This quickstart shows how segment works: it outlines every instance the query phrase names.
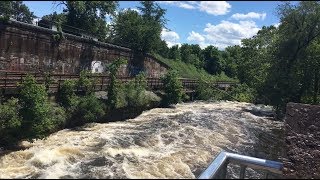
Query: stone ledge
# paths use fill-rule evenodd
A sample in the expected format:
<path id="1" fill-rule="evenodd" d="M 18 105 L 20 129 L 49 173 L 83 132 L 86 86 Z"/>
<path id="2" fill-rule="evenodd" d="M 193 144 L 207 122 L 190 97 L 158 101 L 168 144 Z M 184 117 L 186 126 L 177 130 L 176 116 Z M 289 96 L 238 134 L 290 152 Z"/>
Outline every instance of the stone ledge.
<path id="1" fill-rule="evenodd" d="M 288 103 L 286 108 L 285 127 L 285 137 L 286 160 L 284 163 L 284 178 L 301 178 L 305 179 L 314 178 L 320 178 L 320 112 L 320 106 L 304 104 L 294 103 Z"/>

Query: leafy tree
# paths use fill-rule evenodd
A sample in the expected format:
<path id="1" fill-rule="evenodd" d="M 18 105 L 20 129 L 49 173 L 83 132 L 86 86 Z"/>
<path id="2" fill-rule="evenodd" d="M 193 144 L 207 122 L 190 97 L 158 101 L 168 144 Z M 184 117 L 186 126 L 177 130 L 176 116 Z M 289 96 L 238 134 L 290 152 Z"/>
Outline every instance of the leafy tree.
<path id="1" fill-rule="evenodd" d="M 75 109 L 72 113 L 72 116 L 67 123 L 67 127 L 72 127 L 82 125 L 86 123 L 95 122 L 96 122 L 102 117 L 106 114 L 105 113 L 106 106 L 96 98 L 93 94 L 90 94 L 79 98 L 78 103 Z"/>
<path id="2" fill-rule="evenodd" d="M 21 106 L 20 113 L 23 118 L 22 125 L 22 129 L 24 129 L 26 133 L 26 137 L 30 140 L 34 138 L 42 138 L 51 133 L 61 125 L 62 121 L 54 116 L 51 116 L 52 107 L 49 103 L 47 98 L 47 94 L 44 85 L 38 85 L 35 80 L 32 76 L 28 75 L 20 85 L 19 83 L 19 101 Z"/>
<path id="3" fill-rule="evenodd" d="M 219 50 L 215 47 L 213 46 L 208 46 L 202 51 L 205 64 L 205 70 L 211 74 L 220 74 L 222 70 L 220 60 L 221 57 L 220 56 Z"/>
<path id="4" fill-rule="evenodd" d="M 117 80 L 116 76 L 119 68 L 120 68 L 120 66 L 127 63 L 127 61 L 121 58 L 119 58 L 109 65 L 108 68 L 110 71 L 110 83 L 108 89 L 108 96 L 107 103 L 110 109 L 114 109 L 119 107 L 122 106 L 121 99 L 120 94 L 121 96 L 122 87 L 121 82 Z"/>
<path id="5" fill-rule="evenodd" d="M 159 42 L 159 44 L 157 49 L 157 53 L 160 55 L 165 58 L 168 58 L 170 49 L 168 47 L 166 41 L 162 40 Z"/>
<path id="6" fill-rule="evenodd" d="M 162 81 L 164 85 L 164 91 L 166 95 L 165 96 L 163 100 L 163 102 L 165 106 L 169 106 L 171 104 L 175 104 L 181 102 L 183 97 L 185 96 L 184 90 L 182 84 L 182 82 L 178 79 L 177 72 L 175 71 L 169 71 L 163 78 L 162 76 Z"/>
<path id="7" fill-rule="evenodd" d="M 227 76 L 234 78 L 237 76 L 237 70 L 238 62 L 240 62 L 241 56 L 241 47 L 238 45 L 234 45 L 236 46 L 230 46 L 226 47 L 224 51 L 222 52 L 222 56 L 223 62 L 222 60 L 222 65 L 221 65 L 223 70 Z"/>
<path id="8" fill-rule="evenodd" d="M 63 11 L 66 15 L 66 22 L 63 24 L 70 26 L 82 29 L 87 30 L 89 34 L 96 36 L 101 41 L 105 41 L 107 33 L 106 20 L 107 15 L 113 15 L 118 5 L 118 1 L 60 1 L 60 4 L 66 5 Z"/>
<path id="9" fill-rule="evenodd" d="M 73 80 L 65 80 L 61 86 L 58 92 L 57 97 L 57 102 L 62 106 L 67 109 L 74 107 L 78 104 L 78 100 L 74 91 L 76 86 L 76 82 Z"/>
<path id="10" fill-rule="evenodd" d="M 181 58 L 180 49 L 178 45 L 175 45 L 173 46 L 169 49 L 168 58 L 176 60 L 181 60 Z"/>
<path id="11" fill-rule="evenodd" d="M 134 50 L 138 53 L 149 53 L 153 51 L 157 53 L 157 48 L 161 41 L 160 35 L 165 23 L 164 14 L 165 14 L 165 10 L 161 8 L 158 4 L 153 1 L 142 1 L 141 6 L 137 8 L 141 11 L 142 15 L 137 12 L 130 9 L 125 11 L 121 11 L 115 18 L 112 25 L 112 40 L 114 43 L 126 46 Z"/>
<path id="12" fill-rule="evenodd" d="M 30 12 L 29 8 L 24 4 L 23 5 L 23 1 L 0 1 L 0 16 L 2 16 L 8 19 L 11 17 L 12 18 L 18 21 L 29 23 L 31 24 L 33 20 L 36 16 L 32 13 L 34 12 Z"/>
<path id="13" fill-rule="evenodd" d="M 195 91 L 195 98 L 199 100 L 209 100 L 214 96 L 214 92 L 212 88 L 211 86 L 210 88 L 210 83 L 209 83 L 203 79 L 201 79 L 203 78 L 199 79 L 198 84 Z"/>
<path id="14" fill-rule="evenodd" d="M 265 95 L 270 99 L 270 103 L 275 106 L 279 113 L 283 112 L 285 109 L 286 102 L 301 102 L 302 98 L 306 95 L 311 87 L 312 83 L 317 76 L 315 72 L 320 71 L 315 69 L 309 64 L 317 64 L 313 62 L 318 58 L 313 57 L 317 52 L 310 53 L 314 50 L 318 51 L 312 47 L 319 37 L 320 33 L 319 24 L 320 26 L 320 3 L 316 1 L 302 1 L 297 5 L 293 5 L 290 3 L 285 3 L 278 7 L 278 12 L 280 17 L 281 23 L 279 27 L 279 37 L 274 46 L 275 51 L 273 53 L 272 64 L 264 87 L 265 91 L 270 91 Z"/>
<path id="15" fill-rule="evenodd" d="M 6 103 L 0 104 L 0 145 L 4 145 L 15 144 L 21 137 L 20 129 L 21 127 L 22 119 L 19 113 L 19 109 L 20 107 L 18 103 L 18 99 L 14 98 L 10 98 Z"/>

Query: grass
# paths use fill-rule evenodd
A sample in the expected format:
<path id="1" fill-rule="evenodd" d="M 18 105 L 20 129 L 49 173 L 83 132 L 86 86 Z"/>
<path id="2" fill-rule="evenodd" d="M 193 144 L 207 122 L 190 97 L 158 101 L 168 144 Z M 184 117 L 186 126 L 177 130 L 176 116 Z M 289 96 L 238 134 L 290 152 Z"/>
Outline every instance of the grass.
<path id="1" fill-rule="evenodd" d="M 203 69 L 197 69 L 194 65 L 185 63 L 179 60 L 170 59 L 164 58 L 161 56 L 157 54 L 152 55 L 157 58 L 159 60 L 167 65 L 174 70 L 176 70 L 177 71 L 179 76 L 183 78 L 199 79 L 201 78 L 208 81 L 208 80 L 215 81 L 225 81 L 238 82 L 238 80 L 236 79 L 231 78 L 225 75 L 223 71 L 220 75 L 212 75 L 208 73 Z"/>

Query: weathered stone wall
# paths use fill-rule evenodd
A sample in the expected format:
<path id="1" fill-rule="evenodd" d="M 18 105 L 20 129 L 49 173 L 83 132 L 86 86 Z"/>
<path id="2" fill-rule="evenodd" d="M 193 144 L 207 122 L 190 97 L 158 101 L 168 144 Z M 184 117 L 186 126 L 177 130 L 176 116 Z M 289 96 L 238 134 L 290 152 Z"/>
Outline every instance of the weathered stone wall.
<path id="1" fill-rule="evenodd" d="M 130 49 L 110 44 L 99 42 L 69 34 L 63 33 L 64 39 L 57 41 L 52 37 L 59 32 L 48 29 L 19 22 L 14 21 L 10 21 L 7 23 L 0 23 L 0 70 L 10 71 L 47 72 L 68 74 L 78 73 L 83 69 L 90 69 L 91 67 L 92 61 L 100 61 L 103 66 L 107 65 L 117 58 L 122 57 L 128 60 L 128 64 L 121 67 L 119 71 L 119 75 L 124 76 L 129 76 L 133 74 L 137 74 L 137 71 L 146 71 L 147 75 L 153 77 L 158 77 L 166 72 L 167 66 L 151 56 L 146 57 L 143 64 L 143 67 L 138 67 L 132 63 L 134 58 L 133 53 Z"/>
<path id="2" fill-rule="evenodd" d="M 286 145 L 286 154 L 287 162 L 284 162 L 284 172 L 285 178 L 301 178 L 306 179 L 315 178 L 320 179 L 320 106 L 303 104 L 293 103 L 288 103 L 287 105 L 285 121 Z"/>

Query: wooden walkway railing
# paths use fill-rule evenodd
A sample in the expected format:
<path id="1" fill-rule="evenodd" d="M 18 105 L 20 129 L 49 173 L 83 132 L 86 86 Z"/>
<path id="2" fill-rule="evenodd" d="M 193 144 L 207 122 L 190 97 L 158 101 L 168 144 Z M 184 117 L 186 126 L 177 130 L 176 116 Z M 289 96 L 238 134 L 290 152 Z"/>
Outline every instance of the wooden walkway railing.
<path id="1" fill-rule="evenodd" d="M 21 83 L 25 77 L 29 74 L 34 76 L 38 84 L 44 84 L 46 80 L 45 74 L 41 73 L 13 72 L 0 72 L 0 89 L 7 90 L 12 89 L 10 90 L 18 88 L 18 83 Z M 68 79 L 75 80 L 79 79 L 79 75 L 75 74 L 48 74 L 48 78 L 49 78 L 51 82 L 49 88 L 49 92 L 57 92 L 60 87 L 64 81 Z M 95 91 L 106 90 L 109 84 L 110 80 L 109 75 L 104 75 L 90 74 L 90 78 L 94 79 L 94 87 Z M 158 78 L 152 78 L 148 77 L 147 82 L 148 88 L 154 90 L 160 90 L 164 87 L 162 81 Z M 195 79 L 179 78 L 182 82 L 184 88 L 188 91 L 192 91 L 196 88 L 198 81 Z M 214 84 L 214 85 L 221 88 L 228 87 L 236 83 L 230 82 L 221 81 Z M 119 80 L 123 82 L 128 82 L 134 79 L 131 77 L 118 77 Z"/>

